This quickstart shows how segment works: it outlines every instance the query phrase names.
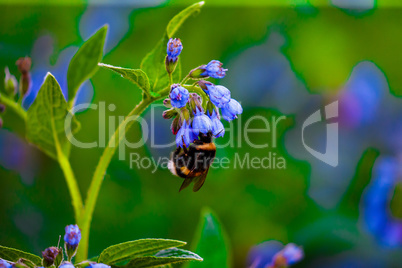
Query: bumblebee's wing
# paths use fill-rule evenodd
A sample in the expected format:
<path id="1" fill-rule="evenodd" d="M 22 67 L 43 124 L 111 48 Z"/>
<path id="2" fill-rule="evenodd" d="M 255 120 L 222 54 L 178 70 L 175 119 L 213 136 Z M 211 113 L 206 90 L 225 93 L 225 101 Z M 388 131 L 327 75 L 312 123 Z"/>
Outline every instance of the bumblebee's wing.
<path id="1" fill-rule="evenodd" d="M 181 191 L 190 185 L 193 179 L 191 178 L 186 178 L 182 184 L 179 190 L 179 192 Z"/>
<path id="2" fill-rule="evenodd" d="M 193 192 L 197 192 L 203 185 L 206 179 L 209 169 L 209 167 L 203 174 L 197 177 L 196 177 L 193 179 L 195 183 L 193 187 Z"/>

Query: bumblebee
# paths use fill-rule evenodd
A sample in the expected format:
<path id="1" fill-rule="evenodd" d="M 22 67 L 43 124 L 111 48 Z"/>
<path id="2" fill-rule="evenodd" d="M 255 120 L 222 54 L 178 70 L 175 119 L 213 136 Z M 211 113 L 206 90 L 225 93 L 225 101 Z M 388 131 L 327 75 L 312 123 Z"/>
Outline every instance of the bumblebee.
<path id="1" fill-rule="evenodd" d="M 207 176 L 209 168 L 215 158 L 216 152 L 216 146 L 213 142 L 213 136 L 211 131 L 206 134 L 200 133 L 198 140 L 194 140 L 189 146 L 188 149 L 184 144 L 183 148 L 179 147 L 172 153 L 169 168 L 173 174 L 184 179 L 184 181 L 180 187 L 179 192 L 189 186 L 194 181 L 193 191 L 197 192 L 203 185 Z"/>

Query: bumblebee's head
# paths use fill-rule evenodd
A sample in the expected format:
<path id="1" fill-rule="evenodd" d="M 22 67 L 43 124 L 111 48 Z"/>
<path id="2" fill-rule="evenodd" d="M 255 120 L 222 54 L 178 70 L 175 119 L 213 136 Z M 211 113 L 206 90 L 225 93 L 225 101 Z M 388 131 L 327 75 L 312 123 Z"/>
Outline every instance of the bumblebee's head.
<path id="1" fill-rule="evenodd" d="M 206 134 L 200 133 L 199 136 L 199 140 L 205 143 L 211 143 L 212 141 L 212 139 L 213 135 L 211 131 L 210 131 Z"/>

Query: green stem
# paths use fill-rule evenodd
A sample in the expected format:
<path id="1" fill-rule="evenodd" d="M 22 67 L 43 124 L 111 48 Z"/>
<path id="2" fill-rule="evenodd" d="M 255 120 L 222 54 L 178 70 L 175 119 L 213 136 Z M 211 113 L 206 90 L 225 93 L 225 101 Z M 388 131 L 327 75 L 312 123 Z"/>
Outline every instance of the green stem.
<path id="1" fill-rule="evenodd" d="M 189 74 L 185 77 L 184 78 L 181 82 L 180 85 L 186 84 L 184 83 L 190 78 L 190 74 Z"/>
<path id="2" fill-rule="evenodd" d="M 169 85 L 170 87 L 173 83 L 173 80 L 172 73 L 168 73 L 169 81 Z"/>
<path id="3" fill-rule="evenodd" d="M 63 154 L 61 150 L 59 151 L 58 149 L 58 161 L 61 168 L 65 177 L 70 194 L 72 201 L 72 206 L 73 204 L 75 218 L 77 223 L 79 222 L 81 218 L 84 211 L 84 208 L 82 199 L 80 191 L 76 180 L 70 163 L 66 156 Z"/>
<path id="4" fill-rule="evenodd" d="M 155 98 L 145 98 L 132 110 L 118 128 L 110 139 L 108 144 L 103 153 L 97 166 L 89 188 L 85 204 L 85 209 L 83 217 L 78 223 L 81 229 L 82 236 L 76 257 L 77 261 L 82 261 L 87 259 L 90 225 L 100 189 L 107 169 L 118 146 L 133 123 L 132 116 L 139 116 L 152 102 L 156 100 Z"/>
<path id="5" fill-rule="evenodd" d="M 0 94 L 0 103 L 1 103 L 5 104 L 7 108 L 11 108 L 17 114 L 25 121 L 27 120 L 27 113 L 20 104 L 11 99 L 6 96 L 2 94 Z"/>

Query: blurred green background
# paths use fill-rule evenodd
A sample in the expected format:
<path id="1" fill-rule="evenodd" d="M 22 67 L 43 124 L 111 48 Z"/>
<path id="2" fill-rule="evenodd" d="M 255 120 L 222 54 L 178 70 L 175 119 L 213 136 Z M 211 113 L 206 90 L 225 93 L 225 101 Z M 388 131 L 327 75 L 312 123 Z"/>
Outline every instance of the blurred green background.
<path id="1" fill-rule="evenodd" d="M 364 225 L 362 196 L 371 179 L 371 171 L 377 157 L 383 154 L 398 155 L 399 149 L 388 144 L 392 131 L 378 122 L 395 126 L 400 120 L 398 96 L 402 95 L 402 77 L 400 73 L 402 38 L 400 34 L 402 15 L 399 1 L 358 1 L 352 6 L 343 5 L 347 1 L 207 1 L 200 14 L 188 20 L 177 34 L 185 46 L 181 55 L 183 73 L 217 58 L 229 68 L 226 78 L 216 82 L 229 87 L 233 97 L 243 102 L 244 113 L 234 125 L 235 129 L 241 128 L 249 117 L 257 114 L 268 118 L 285 114 L 287 118 L 278 125 L 278 148 L 255 149 L 244 143 L 241 147 L 219 149 L 216 156 L 233 158 L 235 154 L 263 157 L 270 151 L 286 158 L 286 169 L 212 169 L 202 190 L 196 193 L 189 191 L 178 192 L 181 181 L 164 168 L 157 171 L 130 169 L 129 153 L 138 153 L 143 156 L 168 156 L 173 147 L 166 150 L 159 150 L 146 146 L 136 149 L 127 149 L 125 162 L 114 158 L 107 172 L 93 218 L 90 242 L 90 256 L 97 254 L 108 245 L 138 238 L 158 237 L 192 241 L 202 207 L 209 206 L 219 215 L 228 235 L 233 252 L 232 256 L 234 267 L 245 267 L 247 253 L 252 246 L 268 239 L 297 243 L 305 248 L 306 259 L 294 267 L 397 267 L 402 259 L 399 246 L 383 246 Z M 72 51 L 105 22 L 110 25 L 103 63 L 132 68 L 139 67 L 141 60 L 159 40 L 169 19 L 190 3 L 186 1 L 168 2 L 138 1 L 119 3 L 50 2 L 0 1 L 0 69 L 8 65 L 12 73 L 17 74 L 15 60 L 26 55 L 33 57 L 33 87 L 39 87 L 47 68 L 58 72 L 69 64 L 62 56 L 66 51 Z M 73 212 L 67 187 L 58 164 L 24 141 L 24 125 L 11 110 L 3 116 L 5 126 L 0 132 L 1 159 L 0 166 L 0 244 L 39 254 L 47 246 L 56 244 L 66 225 L 74 222 Z M 313 173 L 323 165 L 295 154 L 287 146 L 286 133 L 296 129 L 309 112 L 321 108 L 325 102 L 346 91 L 352 71 L 362 60 L 371 62 L 377 67 L 375 73 L 387 78 L 380 83 L 372 80 L 372 75 L 362 75 L 369 85 L 361 92 L 382 92 L 381 103 L 369 102 L 362 111 L 372 111 L 374 115 L 364 122 L 340 127 L 340 132 L 345 131 L 340 158 L 355 155 L 347 164 L 321 173 Z M 94 91 L 92 103 L 116 104 L 116 109 L 107 116 L 126 115 L 140 101 L 140 92 L 133 84 L 106 70 L 100 69 L 91 80 Z M 81 149 L 72 147 L 71 161 L 83 195 L 88 187 L 103 148 Z M 84 141 L 95 141 L 98 136 L 98 113 L 88 110 L 77 115 L 82 127 L 77 137 Z M 388 212 L 396 218 L 402 217 L 400 192 L 396 189 Z M 160 119 L 156 130 L 161 139 L 174 139 L 168 123 Z M 270 142 L 271 135 L 254 133 L 249 136 L 256 143 Z M 129 132 L 129 140 L 136 141 L 142 134 L 138 125 Z M 392 107 L 386 120 L 375 116 Z M 322 183 L 327 175 L 338 184 Z M 314 195 L 313 189 L 324 190 L 324 196 Z M 382 134 L 372 138 L 372 134 L 382 130 Z M 217 144 L 228 142 L 228 136 Z M 357 100 L 366 98 L 362 93 Z M 262 127 L 256 123 L 252 127 Z"/>

